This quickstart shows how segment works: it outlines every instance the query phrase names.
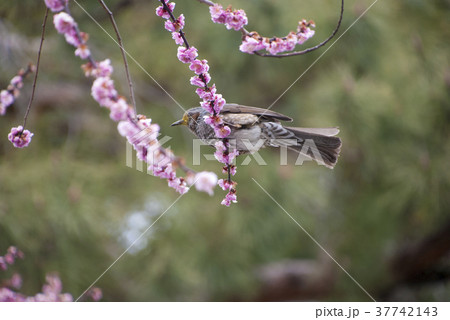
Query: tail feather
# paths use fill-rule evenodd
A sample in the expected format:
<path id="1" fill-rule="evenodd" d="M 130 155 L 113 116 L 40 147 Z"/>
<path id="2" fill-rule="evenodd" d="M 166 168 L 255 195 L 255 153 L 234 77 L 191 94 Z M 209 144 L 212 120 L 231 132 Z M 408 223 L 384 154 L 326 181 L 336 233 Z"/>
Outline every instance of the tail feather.
<path id="1" fill-rule="evenodd" d="M 336 128 L 316 128 L 312 129 L 308 128 L 304 128 L 284 127 L 294 134 L 296 138 L 298 138 L 301 143 L 297 146 L 291 146 L 290 149 L 315 160 L 323 164 L 329 168 L 333 168 L 336 165 L 341 148 L 342 143 L 340 138 L 334 136 L 340 131 Z M 317 149 L 315 150 L 314 145 Z M 319 156 L 317 153 L 318 150 Z"/>

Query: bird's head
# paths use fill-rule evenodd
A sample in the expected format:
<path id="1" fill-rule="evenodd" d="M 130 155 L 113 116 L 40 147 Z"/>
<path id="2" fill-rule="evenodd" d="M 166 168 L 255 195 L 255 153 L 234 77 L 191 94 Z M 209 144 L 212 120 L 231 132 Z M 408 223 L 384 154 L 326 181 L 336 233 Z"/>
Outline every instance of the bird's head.
<path id="1" fill-rule="evenodd" d="M 203 115 L 204 112 L 206 115 L 206 111 L 203 108 L 199 107 L 196 108 L 193 108 L 186 111 L 181 119 L 171 124 L 171 126 L 184 125 L 188 126 L 191 130 L 194 130 L 197 124 L 197 120 L 203 120 L 198 118 Z"/>

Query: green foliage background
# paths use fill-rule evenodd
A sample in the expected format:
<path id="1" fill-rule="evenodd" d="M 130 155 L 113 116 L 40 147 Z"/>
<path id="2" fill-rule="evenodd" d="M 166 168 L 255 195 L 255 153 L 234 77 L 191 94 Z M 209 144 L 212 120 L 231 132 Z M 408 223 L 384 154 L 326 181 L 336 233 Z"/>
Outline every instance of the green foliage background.
<path id="1" fill-rule="evenodd" d="M 78 297 L 127 247 L 126 234 L 133 240 L 164 212 L 163 216 L 137 244 L 136 248 L 122 257 L 96 285 L 103 289 L 105 301 L 154 301 L 251 299 L 260 288 L 254 271 L 261 265 L 287 259 L 316 259 L 322 250 L 254 183 L 254 178 L 374 296 L 393 281 L 388 261 L 404 246 L 416 242 L 448 220 L 450 209 L 450 71 L 449 67 L 450 5 L 448 0 L 417 0 L 379 1 L 351 29 L 343 33 L 373 1 L 369 0 L 348 0 L 339 41 L 308 55 L 283 59 L 265 59 L 239 52 L 240 35 L 210 21 L 207 7 L 193 0 L 177 1 L 176 14 L 185 13 L 187 38 L 210 63 L 213 80 L 227 101 L 268 108 L 294 81 L 297 81 L 272 108 L 295 118 L 295 125 L 307 127 L 340 126 L 343 148 L 338 165 L 333 171 L 311 163 L 298 167 L 293 156 L 288 166 L 280 166 L 277 150 L 261 151 L 268 166 L 238 166 L 238 203 L 229 209 L 219 205 L 224 193 L 219 190 L 211 197 L 193 190 L 181 198 L 162 181 L 125 165 L 125 143 L 104 109 L 100 109 L 90 96 L 90 81 L 82 76 L 79 59 L 49 23 L 44 48 L 35 104 L 27 125 L 35 135 L 29 148 L 17 150 L 5 139 L 11 127 L 21 124 L 31 86 L 29 78 L 19 99 L 0 121 L 0 253 L 13 244 L 25 252 L 26 258 L 13 268 L 24 277 L 24 292 L 30 294 L 39 291 L 47 272 L 58 271 L 66 291 Z M 163 134 L 173 137 L 169 145 L 190 164 L 192 160 L 191 137 L 186 128 L 168 126 L 184 112 L 161 90 L 160 85 L 185 108 L 197 105 L 199 100 L 189 82 L 191 71 L 176 60 L 176 46 L 154 12 L 158 1 L 135 0 L 125 7 L 117 0 L 107 2 L 113 9 L 127 50 L 159 84 L 131 61 L 130 66 L 135 85 L 139 111 L 161 125 Z M 44 10 L 43 1 L 22 0 L 0 3 L 0 88 L 5 88 L 18 69 L 35 60 Z M 250 22 L 248 28 L 269 36 L 287 34 L 301 17 L 316 21 L 316 35 L 307 45 L 317 44 L 330 34 L 338 18 L 339 1 L 233 0 L 233 7 L 246 9 Z M 90 34 L 90 45 L 96 59 L 111 58 L 115 67 L 114 79 L 122 95 L 128 92 L 118 46 L 73 2 L 72 11 L 82 30 Z M 450 299 L 449 281 L 405 289 L 397 300 L 446 301 Z M 336 266 L 337 282 L 330 285 L 331 292 L 323 300 L 368 301 L 368 297 Z M 108 32 L 113 34 L 108 18 L 96 1 L 79 1 Z M 202 168 L 220 173 L 219 163 L 202 161 Z M 321 58 L 302 78 L 298 77 L 323 54 Z"/>

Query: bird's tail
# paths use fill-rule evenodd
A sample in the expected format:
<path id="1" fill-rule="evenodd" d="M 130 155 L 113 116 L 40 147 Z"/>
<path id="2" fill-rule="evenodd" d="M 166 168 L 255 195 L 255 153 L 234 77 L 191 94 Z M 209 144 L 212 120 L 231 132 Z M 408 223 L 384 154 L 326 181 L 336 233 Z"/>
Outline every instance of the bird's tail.
<path id="1" fill-rule="evenodd" d="M 336 165 L 340 151 L 342 143 L 340 138 L 335 136 L 339 133 L 339 128 L 311 128 L 289 127 L 283 127 L 293 133 L 298 140 L 299 143 L 295 146 L 289 146 L 288 148 L 303 155 L 313 159 L 331 169 Z"/>

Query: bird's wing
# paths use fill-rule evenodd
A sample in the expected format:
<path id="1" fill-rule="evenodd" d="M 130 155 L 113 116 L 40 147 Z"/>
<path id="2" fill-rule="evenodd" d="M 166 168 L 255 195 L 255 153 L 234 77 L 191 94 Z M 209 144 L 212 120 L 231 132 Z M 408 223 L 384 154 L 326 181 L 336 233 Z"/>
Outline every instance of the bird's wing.
<path id="1" fill-rule="evenodd" d="M 239 114 L 239 113 L 250 114 L 258 116 L 258 118 L 261 118 L 266 121 L 292 121 L 293 119 L 287 116 L 270 110 L 254 107 L 238 105 L 239 104 L 225 104 L 220 114 L 232 113 Z"/>

